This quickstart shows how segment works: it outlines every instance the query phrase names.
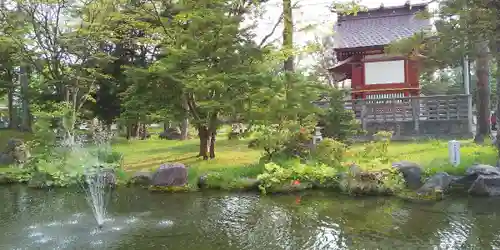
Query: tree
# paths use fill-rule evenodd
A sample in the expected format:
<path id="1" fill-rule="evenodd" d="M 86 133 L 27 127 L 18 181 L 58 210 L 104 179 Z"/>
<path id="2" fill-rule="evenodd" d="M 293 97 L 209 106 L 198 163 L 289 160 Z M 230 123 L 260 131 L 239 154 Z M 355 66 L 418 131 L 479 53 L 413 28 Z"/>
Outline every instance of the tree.
<path id="1" fill-rule="evenodd" d="M 438 31 L 418 34 L 411 38 L 397 42 L 390 47 L 397 52 L 412 53 L 415 55 L 424 56 L 423 67 L 428 75 L 432 75 L 437 69 L 454 68 L 462 64 L 462 60 L 465 55 L 472 59 L 476 59 L 476 74 L 478 78 L 477 89 L 476 87 L 478 114 L 478 126 L 476 140 L 481 141 L 483 137 L 489 133 L 489 94 L 488 65 L 489 55 L 488 50 L 492 50 L 490 41 L 493 41 L 495 37 L 494 25 L 496 17 L 492 10 L 488 5 L 487 1 L 477 0 L 470 1 L 466 0 L 448 0 L 444 1 L 439 1 L 439 7 L 435 12 L 429 13 L 422 13 L 424 17 L 433 16 L 438 20 L 434 23 Z"/>

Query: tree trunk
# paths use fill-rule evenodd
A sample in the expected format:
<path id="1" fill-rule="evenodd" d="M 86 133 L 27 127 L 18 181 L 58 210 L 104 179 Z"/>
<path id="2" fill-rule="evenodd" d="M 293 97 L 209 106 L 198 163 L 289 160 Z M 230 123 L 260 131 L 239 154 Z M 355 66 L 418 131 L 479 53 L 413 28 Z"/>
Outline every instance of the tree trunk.
<path id="1" fill-rule="evenodd" d="M 184 118 L 181 123 L 180 129 L 181 131 L 181 140 L 186 140 L 188 139 L 189 131 L 189 122 L 188 118 Z"/>
<path id="2" fill-rule="evenodd" d="M 497 92 L 496 90 L 497 98 L 496 116 L 497 126 L 497 130 L 496 143 L 498 156 L 497 159 L 497 167 L 499 167 L 500 165 L 500 137 L 498 121 L 500 121 L 500 71 L 497 69 L 500 69 L 500 37 L 498 37 L 498 34 L 500 34 L 500 22 L 497 21 L 496 27 L 496 31 L 497 37 L 495 42 L 494 43 L 494 51 L 493 49 L 496 61 L 495 59 L 497 65 L 496 80 L 496 84 Z M 496 8 L 497 16 L 499 16 L 500 14 L 500 4 L 498 3 L 496 4 Z"/>
<path id="3" fill-rule="evenodd" d="M 189 107 L 187 98 L 184 94 L 183 96 L 182 101 L 182 106 L 184 111 L 183 118 L 181 122 L 180 131 L 181 129 L 181 140 L 187 140 L 189 131 L 188 132 L 189 126 Z"/>
<path id="4" fill-rule="evenodd" d="M 140 137 L 141 133 L 142 124 L 139 122 L 138 122 L 135 128 L 135 135 L 136 139 L 138 137 Z"/>
<path id="5" fill-rule="evenodd" d="M 283 17 L 284 22 L 283 35 L 283 47 L 286 51 L 287 57 L 284 63 L 284 70 L 288 72 L 294 72 L 294 57 L 292 53 L 293 51 L 293 27 L 292 4 L 292 0 L 283 0 L 283 13 L 284 19 Z"/>
<path id="6" fill-rule="evenodd" d="M 129 123 L 127 126 L 127 140 L 137 137 L 138 122 L 134 122 L 133 123 Z"/>
<path id="7" fill-rule="evenodd" d="M 215 157 L 215 147 L 217 128 L 217 113 L 215 113 L 211 116 L 210 120 L 208 130 L 210 142 L 209 143 L 209 153 L 210 159 L 214 159 Z"/>
<path id="8" fill-rule="evenodd" d="M 215 157 L 215 149 L 216 135 L 216 131 L 211 131 L 210 134 L 210 138 L 209 151 L 209 155 L 210 159 L 214 159 Z"/>
<path id="9" fill-rule="evenodd" d="M 167 122 L 166 120 L 163 124 L 163 131 L 167 131 L 167 129 L 171 128 L 171 123 L 169 119 Z"/>
<path id="10" fill-rule="evenodd" d="M 145 123 L 141 123 L 139 127 L 139 136 L 141 140 L 143 140 L 147 139 L 147 127 Z"/>
<path id="11" fill-rule="evenodd" d="M 199 145 L 199 153 L 198 157 L 202 157 L 205 160 L 209 159 L 208 158 L 208 154 L 209 138 L 210 140 L 207 126 L 203 125 L 199 125 L 201 126 L 198 126 L 198 133 L 200 142 Z"/>
<path id="12" fill-rule="evenodd" d="M 21 86 L 22 104 L 22 114 L 21 129 L 24 131 L 31 132 L 31 117 L 29 104 L 28 87 L 29 89 L 28 74 L 27 69 L 25 65 L 24 64 L 20 66 L 19 77 L 19 81 Z"/>
<path id="13" fill-rule="evenodd" d="M 17 128 L 16 109 L 15 111 L 14 102 L 14 90 L 15 90 L 14 86 L 11 86 L 8 91 L 8 100 L 9 124 L 8 128 L 13 129 Z"/>
<path id="14" fill-rule="evenodd" d="M 489 81 L 489 61 L 488 54 L 489 52 L 487 44 L 480 44 L 478 56 L 476 62 L 476 72 L 478 80 L 477 83 L 477 124 L 475 140 L 476 143 L 482 143 L 485 137 L 488 137 L 490 133 L 490 113 L 489 104 L 490 100 Z"/>

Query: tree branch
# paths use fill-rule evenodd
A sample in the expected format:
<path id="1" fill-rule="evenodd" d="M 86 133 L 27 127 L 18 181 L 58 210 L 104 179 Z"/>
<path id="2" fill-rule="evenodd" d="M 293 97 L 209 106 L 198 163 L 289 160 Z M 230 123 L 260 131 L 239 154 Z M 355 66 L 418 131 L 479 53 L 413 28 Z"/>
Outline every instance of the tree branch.
<path id="1" fill-rule="evenodd" d="M 284 13 L 282 12 L 278 20 L 273 27 L 270 33 L 267 34 L 262 40 L 259 44 L 259 47 L 262 47 L 265 43 L 275 32 L 277 28 L 281 22 L 284 18 Z"/>

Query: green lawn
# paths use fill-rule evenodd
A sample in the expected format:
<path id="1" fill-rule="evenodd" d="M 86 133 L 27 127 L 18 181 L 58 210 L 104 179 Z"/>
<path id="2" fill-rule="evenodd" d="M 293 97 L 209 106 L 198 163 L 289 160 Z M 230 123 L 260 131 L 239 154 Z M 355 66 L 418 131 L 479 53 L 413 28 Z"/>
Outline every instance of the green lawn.
<path id="1" fill-rule="evenodd" d="M 185 164 L 189 167 L 190 183 L 194 183 L 195 179 L 203 173 L 212 171 L 223 172 L 227 175 L 242 176 L 240 175 L 255 176 L 261 171 L 251 166 L 257 162 L 262 153 L 260 151 L 249 149 L 247 145 L 248 141 L 244 140 L 238 141 L 230 141 L 224 138 L 218 138 L 216 145 L 216 158 L 208 161 L 197 158 L 199 141 L 195 139 L 184 141 L 175 141 L 161 140 L 157 139 L 124 141 L 114 144 L 113 148 L 124 155 L 124 167 L 127 172 L 146 170 L 150 170 L 157 167 L 161 164 L 167 162 L 180 162 Z"/>
<path id="2" fill-rule="evenodd" d="M 135 140 L 127 141 L 123 139 L 118 140 L 114 143 L 113 148 L 124 155 L 124 165 L 125 171 L 130 172 L 145 170 L 150 170 L 166 162 L 180 162 L 185 164 L 189 167 L 191 184 L 200 174 L 212 171 L 222 172 L 226 175 L 238 177 L 245 176 L 255 176 L 263 170 L 256 164 L 263 153 L 259 150 L 249 149 L 247 140 L 239 140 L 228 141 L 226 136 L 222 135 L 217 139 L 216 150 L 216 159 L 205 161 L 197 157 L 199 140 L 195 139 L 184 141 L 170 141 L 153 138 L 148 140 Z M 461 154 L 461 165 L 453 168 L 448 162 L 448 156 L 447 141 L 430 140 L 419 142 L 392 142 L 388 150 L 391 161 L 406 160 L 418 163 L 430 172 L 445 171 L 458 174 L 474 163 L 481 163 L 495 165 L 496 159 L 496 151 L 494 147 L 488 146 L 478 146 L 469 141 L 462 141 Z M 0 131 L 0 147 L 4 146 L 9 138 L 14 137 L 29 139 L 27 135 L 17 132 L 8 130 Z M 363 149 L 363 144 L 353 146 L 346 154 L 346 161 L 357 161 L 353 156 L 353 152 Z"/>
<path id="3" fill-rule="evenodd" d="M 216 159 L 207 161 L 196 158 L 198 151 L 198 140 L 178 141 L 169 141 L 153 139 L 143 141 L 137 140 L 115 144 L 114 149 L 124 154 L 125 167 L 126 171 L 134 171 L 150 169 L 156 167 L 165 162 L 182 162 L 189 166 L 190 170 L 199 173 L 213 171 L 235 172 L 249 174 L 258 173 L 259 169 L 253 169 L 263 152 L 247 148 L 247 140 L 235 141 L 229 141 L 224 138 L 218 138 L 216 146 Z M 494 165 L 496 161 L 496 150 L 490 146 L 478 146 L 469 141 L 461 141 L 461 164 L 457 167 L 452 167 L 448 162 L 448 154 L 447 141 L 430 140 L 422 142 L 392 142 L 388 150 L 389 157 L 394 161 L 406 160 L 418 163 L 431 172 L 445 171 L 455 173 L 463 172 L 464 168 L 471 166 L 474 162 Z M 346 161 L 357 161 L 351 155 L 356 151 L 364 149 L 362 144 L 353 146 L 346 155 Z"/>

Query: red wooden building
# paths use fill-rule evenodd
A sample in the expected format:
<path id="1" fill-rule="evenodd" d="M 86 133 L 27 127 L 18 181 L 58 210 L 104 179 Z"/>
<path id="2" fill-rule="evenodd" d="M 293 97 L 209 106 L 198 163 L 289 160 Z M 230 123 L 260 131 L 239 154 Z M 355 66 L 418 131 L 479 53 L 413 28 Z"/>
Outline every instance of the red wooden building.
<path id="1" fill-rule="evenodd" d="M 334 30 L 334 51 L 338 63 L 329 70 L 336 82 L 350 79 L 352 99 L 365 99 L 388 98 L 408 96 L 418 96 L 420 88 L 419 83 L 419 77 L 418 62 L 407 55 L 388 55 L 383 52 L 385 46 L 396 40 L 409 37 L 420 31 L 431 27 L 430 20 L 426 20 L 416 17 L 416 13 L 427 8 L 426 4 L 411 5 L 408 3 L 402 6 L 380 8 L 359 12 L 355 15 L 338 15 Z"/>

